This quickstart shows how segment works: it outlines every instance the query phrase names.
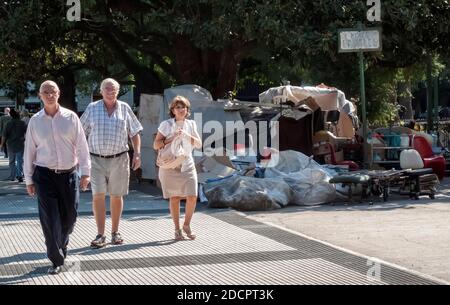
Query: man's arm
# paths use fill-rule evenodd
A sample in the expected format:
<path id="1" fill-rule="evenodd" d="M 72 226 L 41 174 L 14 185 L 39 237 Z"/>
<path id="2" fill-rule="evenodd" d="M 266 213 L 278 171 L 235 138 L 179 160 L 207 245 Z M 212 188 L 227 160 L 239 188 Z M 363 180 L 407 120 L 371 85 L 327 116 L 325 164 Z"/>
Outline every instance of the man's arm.
<path id="1" fill-rule="evenodd" d="M 34 166 L 33 162 L 36 158 L 37 145 L 34 140 L 33 135 L 34 124 L 32 123 L 35 121 L 30 120 L 27 130 L 25 139 L 24 160 L 24 166 L 23 166 L 26 185 L 27 185 L 27 191 L 30 196 L 35 196 L 35 190 L 34 183 L 32 177 L 34 170 Z"/>
<path id="2" fill-rule="evenodd" d="M 138 119 L 129 106 L 125 104 L 127 111 L 127 131 L 132 141 L 134 153 L 132 163 L 132 169 L 137 170 L 141 165 L 141 157 L 140 153 L 141 145 L 140 132 L 144 129 Z"/>
<path id="3" fill-rule="evenodd" d="M 137 170 L 141 165 L 141 156 L 140 152 L 141 144 L 140 134 L 138 132 L 136 135 L 131 138 L 133 146 L 134 154 L 133 153 L 132 168 L 133 170 Z"/>
<path id="4" fill-rule="evenodd" d="M 0 148 L 3 148 L 3 144 L 4 146 L 6 141 L 5 137 L 4 132 L 5 134 L 5 130 L 3 130 L 3 120 L 4 116 L 3 115 L 0 119 Z"/>
<path id="5" fill-rule="evenodd" d="M 0 141 L 1 139 L 0 144 L 0 148 L 4 148 L 3 147 L 6 141 L 7 140 L 6 135 L 5 135 L 0 134 Z M 6 132 L 4 133 L 6 134 Z"/>
<path id="6" fill-rule="evenodd" d="M 88 106 L 83 114 L 80 118 L 81 125 L 83 130 L 86 137 L 87 139 L 89 136 L 91 127 L 89 122 L 90 120 L 90 107 L 88 104 Z"/>
<path id="7" fill-rule="evenodd" d="M 90 175 L 91 163 L 88 146 L 85 134 L 83 130 L 83 127 L 80 120 L 76 116 L 76 124 L 77 134 L 75 146 L 76 148 L 77 157 L 81 174 L 80 186 L 83 191 L 86 190 L 88 185 L 90 181 Z"/>

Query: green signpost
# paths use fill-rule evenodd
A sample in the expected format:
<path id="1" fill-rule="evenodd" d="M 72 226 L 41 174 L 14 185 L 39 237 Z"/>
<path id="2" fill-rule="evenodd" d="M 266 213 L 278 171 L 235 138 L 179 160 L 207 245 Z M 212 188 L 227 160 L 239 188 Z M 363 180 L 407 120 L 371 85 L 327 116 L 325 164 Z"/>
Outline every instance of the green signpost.
<path id="1" fill-rule="evenodd" d="M 364 164 L 366 167 L 367 161 L 367 131 L 366 108 L 365 86 L 364 73 L 365 68 L 363 52 L 372 51 L 382 51 L 381 36 L 381 28 L 377 27 L 369 28 L 363 28 L 362 22 L 358 22 L 357 28 L 349 29 L 341 29 L 338 31 L 339 39 L 339 53 L 348 52 L 358 52 L 359 60 L 360 82 L 361 104 L 361 108 L 363 128 L 364 150 Z"/>

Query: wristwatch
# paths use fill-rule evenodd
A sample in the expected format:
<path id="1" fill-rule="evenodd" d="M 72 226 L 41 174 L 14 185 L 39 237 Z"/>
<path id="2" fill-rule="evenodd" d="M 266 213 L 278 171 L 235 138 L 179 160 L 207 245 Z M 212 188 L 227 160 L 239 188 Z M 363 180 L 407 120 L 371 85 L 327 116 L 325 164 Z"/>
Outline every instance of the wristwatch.
<path id="1" fill-rule="evenodd" d="M 140 159 L 140 153 L 134 153 L 134 158 L 139 159 Z"/>

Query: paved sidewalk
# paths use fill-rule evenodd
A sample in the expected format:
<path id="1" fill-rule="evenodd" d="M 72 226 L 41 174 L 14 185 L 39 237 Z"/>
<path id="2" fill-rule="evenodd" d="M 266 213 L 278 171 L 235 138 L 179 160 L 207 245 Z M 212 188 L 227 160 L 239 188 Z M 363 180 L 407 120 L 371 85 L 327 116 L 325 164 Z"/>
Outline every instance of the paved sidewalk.
<path id="1" fill-rule="evenodd" d="M 125 208 L 121 224 L 121 231 L 126 243 L 119 246 L 108 245 L 105 249 L 92 250 L 88 246 L 96 232 L 95 222 L 90 211 L 90 192 L 81 194 L 80 214 L 69 247 L 68 259 L 62 273 L 56 276 L 50 276 L 45 273 L 49 264 L 45 254 L 44 241 L 37 214 L 36 200 L 25 195 L 24 184 L 0 181 L 0 284 L 154 284 L 181 285 L 240 284 L 263 285 L 298 284 L 435 284 L 444 282 L 435 278 L 354 253 L 310 238 L 295 231 L 258 221 L 255 216 L 226 209 L 209 209 L 199 203 L 192 226 L 198 237 L 194 242 L 190 240 L 175 242 L 173 238 L 173 226 L 166 203 L 149 185 L 148 192 L 133 190 L 125 200 Z M 7 177 L 6 161 L 0 155 L 0 179 Z M 106 227 L 110 227 L 109 218 Z"/>

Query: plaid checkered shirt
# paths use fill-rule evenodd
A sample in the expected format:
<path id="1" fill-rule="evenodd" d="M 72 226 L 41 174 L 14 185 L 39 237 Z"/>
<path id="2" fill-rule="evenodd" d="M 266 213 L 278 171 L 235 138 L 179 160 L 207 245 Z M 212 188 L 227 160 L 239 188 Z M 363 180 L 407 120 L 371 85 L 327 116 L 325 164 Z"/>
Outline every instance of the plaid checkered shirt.
<path id="1" fill-rule="evenodd" d="M 114 111 L 110 117 L 102 99 L 88 105 L 80 119 L 88 141 L 89 151 L 93 153 L 107 156 L 117 154 L 129 150 L 128 141 L 128 137 L 132 138 L 144 129 L 133 112 L 129 105 L 124 102 L 118 100 Z"/>

